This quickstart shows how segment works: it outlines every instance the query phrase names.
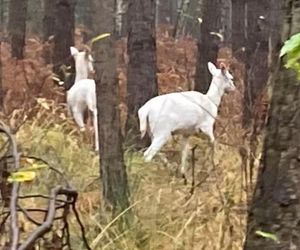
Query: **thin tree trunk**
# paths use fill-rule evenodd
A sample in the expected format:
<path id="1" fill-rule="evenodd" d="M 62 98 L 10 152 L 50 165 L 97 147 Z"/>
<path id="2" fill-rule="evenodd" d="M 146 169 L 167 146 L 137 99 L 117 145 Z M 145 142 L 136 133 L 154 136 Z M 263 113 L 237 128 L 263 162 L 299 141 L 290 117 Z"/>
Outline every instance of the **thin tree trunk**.
<path id="1" fill-rule="evenodd" d="M 210 32 L 214 32 L 218 33 L 220 29 L 220 24 L 217 17 L 219 12 L 217 0 L 204 0 L 203 2 L 202 23 L 200 29 L 199 40 L 198 38 L 197 45 L 198 51 L 197 60 L 195 80 L 195 90 L 203 93 L 207 92 L 211 80 L 211 76 L 208 70 L 207 63 L 211 62 L 216 64 L 217 60 L 218 53 L 220 41 L 219 36 L 211 35 Z"/>
<path id="2" fill-rule="evenodd" d="M 3 79 L 2 72 L 3 74 L 2 67 L 2 42 L 0 37 L 0 111 L 2 111 L 4 107 L 3 104 L 4 106 L 4 100 L 3 85 Z"/>
<path id="3" fill-rule="evenodd" d="M 56 0 L 45 0 L 44 3 L 44 9 L 43 28 L 43 37 L 44 41 L 47 41 L 49 37 L 55 34 L 55 14 Z"/>
<path id="4" fill-rule="evenodd" d="M 11 55 L 12 57 L 16 57 L 18 59 L 23 59 L 23 51 L 25 46 L 26 26 L 27 3 L 27 0 L 12 0 L 10 1 L 9 10 L 9 32 L 11 40 Z"/>
<path id="5" fill-rule="evenodd" d="M 75 10 L 75 0 L 56 0 L 55 11 L 55 24 L 54 31 L 55 29 L 54 42 L 54 49 L 53 58 L 54 68 L 54 72 L 58 74 L 60 73 L 59 67 L 63 64 L 71 64 L 70 46 L 74 46 L 74 40 L 75 18 L 74 14 Z"/>
<path id="6" fill-rule="evenodd" d="M 131 131 L 134 138 L 134 142 L 138 144 L 140 141 L 136 138 L 140 135 L 137 117 L 137 111 L 146 101 L 155 96 L 158 95 L 158 90 L 156 74 L 157 70 L 156 61 L 155 21 L 155 0 L 130 0 L 128 8 L 128 53 L 129 59 L 127 81 L 127 100 L 128 112 L 126 128 L 127 132 Z"/>
<path id="7" fill-rule="evenodd" d="M 169 0 L 157 0 L 156 7 L 157 10 L 156 19 L 157 24 L 166 24 L 170 24 L 171 20 L 171 17 L 172 13 L 170 8 L 171 6 L 171 2 L 175 2 L 177 1 Z M 155 25 L 157 26 L 159 25 Z"/>
<path id="8" fill-rule="evenodd" d="M 232 4 L 231 0 L 223 0 L 219 3 L 220 5 L 221 15 L 220 19 L 221 27 L 220 32 L 223 36 L 224 38 L 224 42 L 223 46 L 226 46 L 231 47 L 232 28 L 232 19 L 231 21 L 232 15 Z"/>
<path id="9" fill-rule="evenodd" d="M 269 21 L 270 25 L 269 42 L 269 55 L 270 61 L 269 59 L 269 64 L 272 68 L 272 58 L 274 58 L 279 50 L 281 45 L 281 36 L 280 32 L 284 13 L 283 12 L 283 0 L 270 0 L 270 12 Z"/>
<path id="10" fill-rule="evenodd" d="M 128 0 L 116 0 L 116 14 L 115 23 L 116 35 L 119 37 L 123 36 L 127 33 L 126 30 L 126 24 L 125 19 L 126 21 L 126 16 L 128 5 Z"/>
<path id="11" fill-rule="evenodd" d="M 95 16 L 95 11 L 96 11 L 94 3 L 94 0 L 77 0 L 76 9 L 77 16 L 76 21 L 78 24 L 82 24 L 88 29 L 93 32 L 94 32 L 96 24 L 93 21 L 93 16 Z"/>
<path id="12" fill-rule="evenodd" d="M 93 47 L 95 63 L 98 118 L 99 139 L 100 143 L 99 147 L 100 151 L 100 172 L 103 188 L 103 195 L 107 203 L 113 206 L 113 211 L 115 215 L 128 207 L 129 203 L 128 197 L 129 193 L 128 186 L 126 169 L 123 158 L 122 142 L 119 106 L 119 100 L 118 85 L 116 67 L 115 40 L 114 28 L 115 23 L 114 19 L 116 8 L 114 0 L 107 0 L 104 7 L 104 2 L 99 3 L 94 20 L 98 22 L 99 18 L 105 22 L 96 33 L 99 34 L 106 32 L 112 33 L 112 36 L 104 39 L 98 42 L 94 43 Z"/>
<path id="13" fill-rule="evenodd" d="M 190 0 L 188 11 L 187 10 L 188 18 L 186 19 L 186 23 L 183 32 L 184 35 L 191 35 L 197 39 L 198 37 L 200 24 L 198 18 L 199 17 L 201 16 L 201 4 L 199 0 Z"/>
<path id="14" fill-rule="evenodd" d="M 245 0 L 232 0 L 232 47 L 233 55 L 238 59 L 243 62 L 245 61 L 245 54 L 244 52 L 246 44 L 245 29 Z"/>
<path id="15" fill-rule="evenodd" d="M 43 10 L 44 0 L 30 0 L 32 1 L 28 1 L 27 21 L 26 29 L 28 34 L 31 35 L 41 36 L 43 29 L 42 25 L 43 17 Z"/>
<path id="16" fill-rule="evenodd" d="M 2 33 L 4 29 L 4 10 L 5 12 L 4 4 L 4 0 L 1 0 L 0 3 L 0 29 Z"/>
<path id="17" fill-rule="evenodd" d="M 269 29 L 267 28 L 265 19 L 260 19 L 260 16 L 264 16 L 266 19 L 266 15 L 269 2 L 263 2 L 259 0 L 253 0 L 246 3 L 247 11 L 247 26 L 246 41 L 247 39 L 246 48 L 246 71 L 245 84 L 243 116 L 243 124 L 245 128 L 250 127 L 252 123 L 253 114 L 254 110 L 254 105 L 259 94 L 263 90 L 266 85 L 268 78 L 268 39 Z"/>
<path id="18" fill-rule="evenodd" d="M 177 0 L 173 1 L 175 0 L 170 0 L 170 24 L 174 26 L 175 27 L 177 19 L 177 15 L 178 5 L 177 6 L 178 1 Z"/>
<path id="19" fill-rule="evenodd" d="M 177 21 L 175 26 L 173 36 L 174 38 L 178 38 L 182 33 L 185 25 L 186 19 L 185 15 L 187 14 L 189 8 L 190 0 L 182 0 L 180 9 L 177 17 Z"/>
<path id="20" fill-rule="evenodd" d="M 288 70 L 284 67 L 284 61 L 282 60 L 277 63 L 280 65 L 274 85 L 266 136 L 263 150 L 264 154 L 261 164 L 256 189 L 248 219 L 247 234 L 244 249 L 249 250 L 266 249 L 264 250 L 300 249 L 300 230 L 299 226 L 300 216 L 299 212 L 300 208 L 300 191 L 299 187 L 300 181 L 300 143 L 300 93 L 299 82 L 294 71 Z M 290 0 L 286 0 L 285 5 L 287 9 L 286 18 L 284 24 L 283 36 L 285 40 L 295 33 L 300 32 L 300 9 L 298 1 Z M 273 234 L 277 237 L 278 241 L 263 237 L 259 237 L 255 234 L 257 230 Z"/>

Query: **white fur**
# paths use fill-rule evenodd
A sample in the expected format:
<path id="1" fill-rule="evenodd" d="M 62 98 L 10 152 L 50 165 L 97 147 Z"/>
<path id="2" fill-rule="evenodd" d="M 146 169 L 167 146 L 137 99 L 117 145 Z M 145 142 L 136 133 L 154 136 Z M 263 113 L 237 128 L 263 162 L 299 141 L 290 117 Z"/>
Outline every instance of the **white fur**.
<path id="1" fill-rule="evenodd" d="M 94 71 L 91 55 L 86 56 L 85 52 L 80 52 L 74 47 L 70 47 L 71 54 L 74 58 L 75 62 L 75 68 L 76 72 L 75 81 L 74 85 L 67 92 L 67 101 L 68 107 L 70 111 L 76 122 L 82 131 L 85 130 L 84 119 L 84 111 L 87 109 L 93 113 L 93 124 L 95 136 L 95 150 L 98 151 L 99 147 L 98 127 L 97 114 L 96 89 L 96 85 L 94 79 L 87 79 L 89 72 Z"/>
<path id="2" fill-rule="evenodd" d="M 83 79 L 87 79 L 88 77 L 89 72 L 94 72 L 93 63 L 93 59 L 91 55 L 84 51 L 79 52 L 75 47 L 70 47 L 70 51 L 75 61 L 75 65 L 76 73 L 75 82 L 76 82 Z"/>
<path id="3" fill-rule="evenodd" d="M 181 165 L 181 173 L 185 175 L 185 169 L 187 154 L 189 147 L 188 140 L 189 136 L 197 133 L 201 131 L 209 137 L 211 142 L 214 143 L 213 125 L 214 125 L 222 95 L 226 92 L 233 91 L 235 87 L 232 80 L 232 76 L 225 68 L 221 69 L 217 69 L 214 64 L 209 62 L 208 65 L 209 70 L 212 75 L 212 82 L 206 95 L 195 91 L 190 91 L 171 93 L 158 96 L 151 99 L 147 102 L 138 110 L 138 114 L 140 123 L 140 129 L 142 138 L 147 132 L 151 137 L 152 142 L 149 148 L 144 153 L 145 161 L 149 162 L 168 140 L 172 134 L 179 133 L 184 135 L 184 141 L 182 150 Z"/>

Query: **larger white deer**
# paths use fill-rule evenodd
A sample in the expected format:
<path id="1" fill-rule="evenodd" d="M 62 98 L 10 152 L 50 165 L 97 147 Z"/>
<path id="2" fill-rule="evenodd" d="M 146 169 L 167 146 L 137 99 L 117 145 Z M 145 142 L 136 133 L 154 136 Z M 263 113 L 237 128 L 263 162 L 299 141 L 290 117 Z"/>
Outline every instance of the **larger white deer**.
<path id="1" fill-rule="evenodd" d="M 150 136 L 152 142 L 150 146 L 144 153 L 145 162 L 149 162 L 173 134 L 182 134 L 184 138 L 183 143 L 181 161 L 181 174 L 185 179 L 185 174 L 186 160 L 189 147 L 188 137 L 201 131 L 209 137 L 211 142 L 215 140 L 213 132 L 213 128 L 218 111 L 219 104 L 224 93 L 235 90 L 233 82 L 233 76 L 226 70 L 223 65 L 221 69 L 217 69 L 215 65 L 209 62 L 207 67 L 212 75 L 211 85 L 206 95 L 195 91 L 190 91 L 171 93 L 158 96 L 151 99 L 144 104 L 138 111 L 140 126 L 141 137 L 143 138 L 147 131 Z"/>
<path id="2" fill-rule="evenodd" d="M 84 118 L 84 113 L 86 109 L 92 112 L 93 116 L 93 124 L 95 136 L 95 150 L 98 151 L 99 144 L 98 133 L 97 105 L 96 100 L 96 87 L 94 79 L 88 79 L 89 73 L 94 71 L 93 64 L 93 59 L 90 54 L 85 51 L 80 52 L 74 47 L 70 47 L 70 51 L 75 61 L 75 68 L 76 72 L 75 81 L 73 85 L 67 92 L 67 104 L 70 111 L 79 127 L 80 127 L 81 131 L 85 131 Z"/>

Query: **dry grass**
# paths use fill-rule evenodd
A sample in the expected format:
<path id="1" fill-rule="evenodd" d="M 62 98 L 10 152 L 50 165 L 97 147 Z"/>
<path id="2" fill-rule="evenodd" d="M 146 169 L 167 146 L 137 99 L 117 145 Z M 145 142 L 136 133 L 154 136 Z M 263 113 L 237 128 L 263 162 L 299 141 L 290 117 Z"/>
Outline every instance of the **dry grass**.
<path id="1" fill-rule="evenodd" d="M 80 194 L 77 206 L 87 231 L 87 236 L 94 249 L 107 249 L 111 250 L 120 249 L 130 250 L 139 249 L 163 250 L 200 249 L 224 249 L 233 250 L 242 248 L 245 231 L 246 207 L 246 195 L 242 187 L 241 163 L 238 148 L 217 144 L 213 155 L 206 139 L 193 138 L 193 143 L 199 145 L 196 154 L 196 184 L 201 183 L 196 189 L 194 195 L 190 196 L 190 182 L 185 186 L 181 178 L 176 177 L 175 169 L 178 165 L 179 155 L 177 151 L 179 146 L 175 140 L 171 141 L 164 149 L 165 154 L 169 159 L 167 166 L 159 155 L 153 163 L 145 164 L 139 152 L 126 152 L 125 159 L 128 170 L 133 216 L 131 227 L 125 230 L 120 229 L 118 217 L 115 223 L 108 213 L 102 208 L 101 188 L 98 176 L 99 171 L 98 156 L 93 153 L 87 137 L 93 137 L 80 134 L 72 121 L 62 119 L 63 111 L 49 103 L 50 110 L 57 110 L 52 112 L 42 107 L 37 107 L 37 118 L 28 121 L 18 132 L 17 137 L 22 150 L 25 154 L 40 157 L 64 172 L 73 185 L 77 188 Z M 60 180 L 48 170 L 40 170 L 36 179 L 31 183 L 24 186 L 21 193 L 32 193 L 41 192 L 46 194 L 50 187 L 57 184 Z M 84 249 L 79 230 L 74 218 L 71 218 L 71 241 L 75 249 Z M 38 207 L 46 205 L 39 200 L 33 199 L 25 205 L 32 207 Z M 22 227 L 28 233 L 33 227 L 29 222 L 22 220 Z M 41 215 L 35 214 L 35 218 L 40 220 Z"/>

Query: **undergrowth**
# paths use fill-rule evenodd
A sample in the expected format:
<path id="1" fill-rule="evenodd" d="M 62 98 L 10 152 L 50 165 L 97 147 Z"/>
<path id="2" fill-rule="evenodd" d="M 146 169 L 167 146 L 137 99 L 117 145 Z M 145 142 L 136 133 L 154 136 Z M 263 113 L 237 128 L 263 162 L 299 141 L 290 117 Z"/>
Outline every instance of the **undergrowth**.
<path id="1" fill-rule="evenodd" d="M 26 155 L 41 158 L 64 173 L 70 182 L 80 192 L 77 206 L 87 231 L 87 237 L 93 249 L 125 250 L 144 249 L 158 250 L 163 249 L 226 249 L 230 250 L 241 249 L 244 238 L 246 210 L 246 196 L 242 186 L 241 160 L 237 148 L 219 144 L 215 146 L 214 155 L 205 138 L 193 138 L 193 144 L 199 144 L 196 153 L 196 185 L 199 184 L 192 196 L 190 194 L 190 175 L 188 185 L 183 185 L 183 180 L 176 175 L 176 171 L 179 161 L 179 143 L 180 137 L 166 145 L 162 153 L 156 157 L 152 163 L 144 163 L 141 152 L 133 152 L 125 149 L 125 161 L 127 166 L 133 215 L 130 228 L 121 229 L 118 222 L 120 218 L 114 221 L 104 209 L 99 176 L 99 156 L 93 152 L 89 139 L 93 135 L 80 133 L 71 120 L 62 118 L 59 112 L 54 115 L 41 106 L 36 117 L 27 121 L 19 130 L 17 134 L 17 139 L 22 152 Z M 58 184 L 60 180 L 50 171 L 44 169 L 38 171 L 38 177 L 32 182 L 24 186 L 21 193 L 42 193 L 46 194 L 50 187 Z M 75 250 L 84 249 L 79 228 L 74 218 L 71 218 L 71 242 Z M 27 206 L 36 207 L 46 205 L 36 199 L 32 199 Z M 28 233 L 34 227 L 24 219 L 23 226 Z M 163 155 L 169 159 L 165 162 Z M 41 219 L 37 213 L 36 219 Z M 51 110 L 55 108 L 49 105 Z"/>
<path id="2" fill-rule="evenodd" d="M 192 138 L 193 145 L 198 145 L 196 152 L 196 188 L 194 194 L 190 195 L 191 181 L 191 169 L 188 170 L 188 185 L 184 185 L 182 179 L 175 174 L 180 160 L 178 137 L 169 142 L 151 163 L 144 163 L 141 152 L 134 152 L 126 147 L 124 155 L 130 189 L 130 209 L 114 219 L 104 208 L 99 173 L 99 156 L 93 152 L 93 136 L 88 130 L 81 134 L 72 119 L 67 116 L 65 107 L 61 103 L 65 103 L 65 97 L 61 88 L 54 86 L 51 77 L 51 65 L 46 65 L 43 59 L 44 48 L 40 41 L 33 40 L 27 44 L 27 60 L 17 62 L 9 57 L 8 49 L 2 49 L 3 71 L 6 107 L 0 114 L 13 130 L 17 129 L 19 124 L 24 124 L 18 129 L 17 139 L 21 152 L 25 155 L 40 158 L 66 175 L 69 181 L 79 192 L 77 207 L 86 230 L 88 240 L 93 249 L 120 250 L 135 250 L 139 249 L 156 250 L 241 250 L 245 236 L 246 214 L 246 193 L 243 183 L 242 167 L 244 167 L 240 155 L 241 146 L 248 150 L 245 131 L 241 128 L 242 104 L 244 88 L 242 81 L 236 81 L 237 91 L 224 98 L 217 120 L 215 134 L 218 141 L 213 151 L 205 138 Z M 194 77 L 196 60 L 196 42 L 191 38 L 183 38 L 176 41 L 163 29 L 157 35 L 158 63 L 158 80 L 160 93 L 191 89 Z M 61 179 L 48 169 L 37 170 L 37 177 L 32 182 L 22 185 L 21 194 L 48 193 L 50 188 L 61 183 Z M 121 121 L 123 128 L 126 121 L 126 46 L 126 41 L 121 40 L 117 47 Z M 74 217 L 70 216 L 70 236 L 73 249 L 78 250 L 84 249 L 80 231 Z M 223 60 L 230 58 L 235 77 L 242 80 L 243 66 L 224 50 L 219 56 Z M 34 226 L 24 218 L 20 217 L 23 231 L 23 238 L 33 230 Z M 121 227 L 119 221 L 131 210 L 132 214 L 130 227 L 125 229 Z M 29 208 L 46 206 L 45 202 L 34 198 L 23 205 Z M 55 233 L 49 233 L 47 237 L 53 237 L 59 232 L 57 223 L 53 228 Z M 37 220 L 42 221 L 44 217 L 38 214 L 30 214 Z M 53 245 L 43 249 L 57 249 Z M 0 235 L 0 247 L 3 240 L 2 235 Z M 8 44 L 3 44 L 4 48 L 8 48 Z M 30 103 L 25 107 L 26 102 Z"/>

